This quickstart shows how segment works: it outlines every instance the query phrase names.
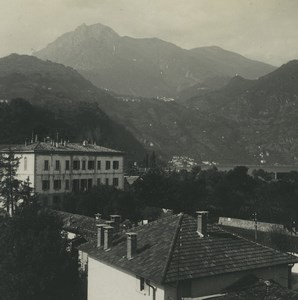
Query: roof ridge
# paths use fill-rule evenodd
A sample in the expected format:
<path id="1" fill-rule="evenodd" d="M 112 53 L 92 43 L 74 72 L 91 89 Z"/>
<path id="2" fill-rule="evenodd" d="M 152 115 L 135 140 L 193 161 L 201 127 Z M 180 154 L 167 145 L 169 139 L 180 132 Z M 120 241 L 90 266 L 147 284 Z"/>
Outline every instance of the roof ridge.
<path id="1" fill-rule="evenodd" d="M 177 239 L 179 234 L 178 234 L 181 228 L 181 226 L 184 215 L 182 212 L 180 215 L 179 213 L 179 218 L 177 224 L 177 225 L 173 238 L 168 255 L 168 256 L 163 273 L 161 282 L 164 283 L 166 278 L 167 272 L 169 268 L 172 257 L 172 253 L 173 254 Z"/>

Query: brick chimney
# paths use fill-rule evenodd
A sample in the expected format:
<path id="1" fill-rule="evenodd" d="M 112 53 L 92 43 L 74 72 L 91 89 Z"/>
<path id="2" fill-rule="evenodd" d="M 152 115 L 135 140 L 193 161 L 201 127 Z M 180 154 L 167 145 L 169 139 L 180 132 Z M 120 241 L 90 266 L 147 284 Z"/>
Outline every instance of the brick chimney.
<path id="1" fill-rule="evenodd" d="M 110 215 L 111 222 L 112 220 L 114 223 L 115 233 L 118 233 L 120 231 L 120 227 L 121 217 L 120 215 Z"/>
<path id="2" fill-rule="evenodd" d="M 207 229 L 208 215 L 208 211 L 197 211 L 197 232 L 201 238 L 207 235 Z"/>
<path id="3" fill-rule="evenodd" d="M 106 251 L 110 250 L 111 246 L 112 246 L 113 232 L 114 228 L 111 226 L 106 225 L 104 228 L 104 250 Z"/>
<path id="4" fill-rule="evenodd" d="M 128 233 L 126 233 L 127 237 L 127 259 L 131 260 L 132 259 L 133 259 L 136 254 L 137 246 L 137 234 L 132 232 Z"/>
<path id="5" fill-rule="evenodd" d="M 97 228 L 97 247 L 100 248 L 104 246 L 104 226 L 105 228 L 106 224 L 96 224 Z"/>

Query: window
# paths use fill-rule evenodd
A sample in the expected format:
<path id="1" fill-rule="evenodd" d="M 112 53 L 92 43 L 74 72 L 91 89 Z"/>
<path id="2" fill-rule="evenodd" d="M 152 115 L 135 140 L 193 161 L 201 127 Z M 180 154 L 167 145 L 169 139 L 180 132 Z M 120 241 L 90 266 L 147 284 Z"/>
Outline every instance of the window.
<path id="1" fill-rule="evenodd" d="M 99 177 L 97 180 L 97 186 L 100 186 L 101 182 L 101 179 Z"/>
<path id="2" fill-rule="evenodd" d="M 104 169 L 109 170 L 111 167 L 111 162 L 110 161 L 106 161 L 106 168 Z"/>
<path id="3" fill-rule="evenodd" d="M 101 161 L 97 161 L 97 170 L 100 170 L 101 168 Z"/>
<path id="4" fill-rule="evenodd" d="M 24 160 L 24 171 L 27 171 L 27 157 L 25 157 Z"/>
<path id="5" fill-rule="evenodd" d="M 49 162 L 50 161 L 46 160 L 44 162 L 44 170 L 47 170 L 45 171 L 49 170 Z"/>
<path id="6" fill-rule="evenodd" d="M 80 168 L 80 161 L 78 160 L 74 160 L 73 163 L 73 170 L 79 170 Z"/>
<path id="7" fill-rule="evenodd" d="M 140 277 L 140 291 L 143 291 L 145 288 L 145 279 L 142 277 Z"/>
<path id="8" fill-rule="evenodd" d="M 118 186 L 119 184 L 119 179 L 117 178 L 113 178 L 113 186 Z"/>
<path id="9" fill-rule="evenodd" d="M 95 168 L 95 163 L 92 159 L 92 161 L 88 161 L 88 169 L 90 170 L 94 170 Z"/>
<path id="10" fill-rule="evenodd" d="M 60 162 L 61 161 L 57 160 L 55 162 L 55 170 L 60 170 Z"/>
<path id="11" fill-rule="evenodd" d="M 109 178 L 106 178 L 105 180 L 105 184 L 108 185 L 109 185 Z"/>
<path id="12" fill-rule="evenodd" d="M 79 192 L 79 188 L 80 184 L 79 186 L 79 180 L 78 179 L 74 179 L 72 182 L 72 190 L 75 192 Z"/>
<path id="13" fill-rule="evenodd" d="M 61 188 L 61 180 L 54 180 L 54 189 L 56 190 L 60 190 Z"/>
<path id="14" fill-rule="evenodd" d="M 70 162 L 71 161 L 67 160 L 65 162 L 65 170 L 70 170 Z"/>
<path id="15" fill-rule="evenodd" d="M 150 285 L 149 281 L 145 280 L 145 278 L 137 276 L 136 279 L 136 290 L 141 293 L 144 294 L 150 295 L 150 288 L 148 284 L 147 285 L 147 281 Z"/>
<path id="16" fill-rule="evenodd" d="M 88 190 L 92 189 L 93 184 L 93 180 L 92 179 L 88 179 Z"/>
<path id="17" fill-rule="evenodd" d="M 87 179 L 81 179 L 81 191 L 86 191 L 87 189 Z"/>
<path id="18" fill-rule="evenodd" d="M 82 170 L 86 170 L 86 162 L 84 159 L 82 162 Z"/>
<path id="19" fill-rule="evenodd" d="M 65 190 L 69 190 L 70 188 L 70 182 L 67 178 L 67 180 L 65 180 Z"/>
<path id="20" fill-rule="evenodd" d="M 48 180 L 42 180 L 42 190 L 44 190 L 45 191 L 50 189 L 50 181 Z"/>
<path id="21" fill-rule="evenodd" d="M 114 170 L 118 170 L 119 168 L 119 161 L 113 161 L 113 168 Z"/>

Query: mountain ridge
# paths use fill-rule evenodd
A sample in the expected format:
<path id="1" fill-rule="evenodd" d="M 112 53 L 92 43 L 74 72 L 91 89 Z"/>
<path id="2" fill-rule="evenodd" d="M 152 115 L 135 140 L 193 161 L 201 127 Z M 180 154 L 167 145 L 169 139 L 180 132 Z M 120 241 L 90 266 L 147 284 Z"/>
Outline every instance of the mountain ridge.
<path id="1" fill-rule="evenodd" d="M 237 131 L 231 122 L 221 123 L 220 119 L 210 119 L 173 101 L 169 102 L 155 99 L 147 99 L 109 95 L 107 92 L 99 90 L 75 71 L 62 65 L 50 62 L 45 62 L 33 57 L 25 56 L 13 56 L 6 59 L 0 59 L 0 99 L 24 98 L 34 105 L 50 111 L 62 126 L 62 131 L 77 138 L 83 136 L 95 140 L 99 143 L 103 141 L 105 145 L 114 148 L 125 145 L 129 153 L 136 152 L 139 159 L 145 147 L 148 151 L 155 151 L 162 159 L 167 160 L 174 156 L 186 155 L 201 160 L 214 160 L 230 161 L 237 157 L 248 159 L 241 144 L 237 144 Z M 18 68 L 13 65 L 14 58 L 19 66 L 19 72 L 15 72 Z M 30 60 L 32 65 L 30 70 L 27 70 L 26 65 Z M 232 142 L 236 143 L 232 152 L 229 145 Z M 78 79 L 73 86 L 73 76 Z M 221 140 L 224 132 L 226 141 Z M 23 59 L 25 66 L 20 66 Z M 55 131 L 60 130 L 56 124 Z M 66 129 L 62 125 L 66 123 Z"/>
<path id="2" fill-rule="evenodd" d="M 240 130 L 240 134 L 246 141 L 247 145 L 246 150 L 251 153 L 263 152 L 268 154 L 265 160 L 273 162 L 276 157 L 280 157 L 279 162 L 298 164 L 298 134 L 295 128 L 298 120 L 298 60 L 293 60 L 283 65 L 276 70 L 256 80 L 249 80 L 239 77 L 235 77 L 228 85 L 217 91 L 215 91 L 189 99 L 187 104 L 203 113 L 228 120 L 233 120 Z"/>
<path id="3" fill-rule="evenodd" d="M 83 25 L 61 36 L 44 48 L 34 53 L 39 59 L 49 60 L 73 67 L 99 88 L 111 90 L 119 94 L 148 97 L 170 97 L 179 98 L 180 92 L 215 76 L 231 77 L 238 73 L 245 77 L 252 78 L 261 76 L 274 70 L 273 66 L 248 59 L 238 54 L 216 47 L 205 47 L 188 50 L 166 41 L 156 38 L 134 38 L 117 34 L 112 28 L 101 24 Z"/>

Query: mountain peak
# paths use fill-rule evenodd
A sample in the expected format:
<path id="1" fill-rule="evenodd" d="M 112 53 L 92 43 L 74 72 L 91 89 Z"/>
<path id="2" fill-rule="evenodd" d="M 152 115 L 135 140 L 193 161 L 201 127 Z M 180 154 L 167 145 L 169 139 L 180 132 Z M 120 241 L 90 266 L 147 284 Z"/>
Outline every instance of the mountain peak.
<path id="1" fill-rule="evenodd" d="M 103 37 L 104 36 L 116 37 L 120 37 L 113 29 L 107 26 L 100 23 L 93 24 L 91 25 L 87 25 L 84 23 L 82 24 L 76 28 L 74 32 L 88 38 L 94 38 L 99 39 Z"/>
<path id="2" fill-rule="evenodd" d="M 187 50 L 157 38 L 135 38 L 118 35 L 114 30 L 103 24 L 98 23 L 93 25 L 82 24 L 73 31 L 62 36 L 45 48 L 35 53 L 37 57 L 49 60 L 73 67 L 94 84 L 98 87 L 108 89 L 120 94 L 148 97 L 163 97 L 176 98 L 181 91 L 203 82 L 207 79 L 213 78 L 217 76 L 230 78 L 237 73 L 246 78 L 256 78 L 276 69 L 272 66 L 250 60 L 242 56 L 215 46 L 197 48 L 193 50 Z"/>

